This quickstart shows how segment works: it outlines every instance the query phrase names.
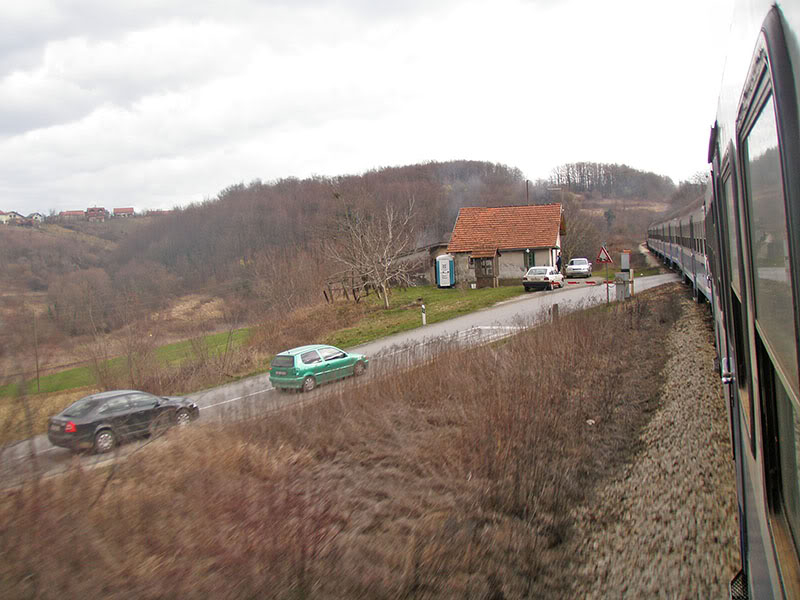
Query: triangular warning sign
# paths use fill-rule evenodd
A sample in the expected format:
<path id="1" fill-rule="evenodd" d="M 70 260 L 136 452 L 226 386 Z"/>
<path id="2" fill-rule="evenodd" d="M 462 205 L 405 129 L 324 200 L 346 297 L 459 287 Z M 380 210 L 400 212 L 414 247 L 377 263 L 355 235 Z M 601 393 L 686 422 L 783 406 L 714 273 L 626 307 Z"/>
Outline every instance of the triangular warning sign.
<path id="1" fill-rule="evenodd" d="M 607 249 L 603 245 L 600 250 L 596 259 L 596 263 L 614 263 Z"/>

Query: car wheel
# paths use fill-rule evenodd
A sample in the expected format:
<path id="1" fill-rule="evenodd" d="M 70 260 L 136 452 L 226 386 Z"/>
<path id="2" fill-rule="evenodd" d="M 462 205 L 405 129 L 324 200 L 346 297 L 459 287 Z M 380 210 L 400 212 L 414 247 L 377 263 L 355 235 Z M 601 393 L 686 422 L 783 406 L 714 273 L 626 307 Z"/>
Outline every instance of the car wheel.
<path id="1" fill-rule="evenodd" d="M 303 380 L 302 389 L 305 392 L 310 392 L 315 389 L 316 385 L 316 380 L 312 376 L 308 376 Z"/>
<path id="2" fill-rule="evenodd" d="M 175 421 L 176 425 L 180 427 L 188 425 L 192 421 L 191 415 L 189 411 L 185 409 L 179 409 L 176 413 L 175 417 Z"/>
<path id="3" fill-rule="evenodd" d="M 364 363 L 359 361 L 355 363 L 353 372 L 355 377 L 356 376 L 360 376 L 364 374 L 366 368 L 364 364 Z"/>
<path id="4" fill-rule="evenodd" d="M 116 445 L 117 441 L 115 434 L 109 429 L 105 429 L 98 432 L 95 436 L 94 445 L 94 451 L 99 454 L 110 452 Z"/>

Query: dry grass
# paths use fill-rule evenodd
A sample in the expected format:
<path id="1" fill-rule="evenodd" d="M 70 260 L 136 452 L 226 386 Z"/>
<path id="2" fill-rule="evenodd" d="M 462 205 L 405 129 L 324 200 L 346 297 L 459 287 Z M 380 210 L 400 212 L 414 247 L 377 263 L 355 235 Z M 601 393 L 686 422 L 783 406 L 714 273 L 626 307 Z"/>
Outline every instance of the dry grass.
<path id="1" fill-rule="evenodd" d="M 59 412 L 65 407 L 80 398 L 97 390 L 84 388 L 81 389 L 42 395 L 22 397 L 4 398 L 0 402 L 0 442 L 5 443 L 15 440 L 21 440 L 45 432 L 49 417 Z"/>
<path id="2" fill-rule="evenodd" d="M 490 347 L 442 353 L 424 364 L 386 377 L 331 386 L 330 393 L 303 408 L 225 425 L 204 423 L 146 447 L 108 473 L 76 469 L 63 478 L 35 481 L 0 498 L 0 587 L 8 597 L 63 598 L 489 598 L 566 597 L 572 572 L 565 542 L 570 536 L 570 507 L 589 501 L 594 487 L 636 449 L 638 432 L 657 401 L 666 332 L 680 311 L 674 296 L 680 288 L 669 286 L 605 314 L 575 314 Z M 394 372 L 385 362 L 378 369 Z"/>

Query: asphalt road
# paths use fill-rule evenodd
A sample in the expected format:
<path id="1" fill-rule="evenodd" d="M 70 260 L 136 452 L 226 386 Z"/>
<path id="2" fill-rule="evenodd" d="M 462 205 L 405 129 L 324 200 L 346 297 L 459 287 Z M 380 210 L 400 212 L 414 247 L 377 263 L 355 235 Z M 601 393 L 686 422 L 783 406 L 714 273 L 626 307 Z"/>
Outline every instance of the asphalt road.
<path id="1" fill-rule="evenodd" d="M 606 287 L 595 278 L 591 280 L 565 280 L 564 289 L 529 293 L 476 312 L 384 338 L 348 350 L 365 354 L 370 358 L 369 376 L 380 376 L 381 371 L 400 362 L 408 365 L 438 351 L 444 344 L 474 345 L 500 339 L 548 318 L 555 303 L 562 314 L 606 302 Z M 310 394 L 280 393 L 274 390 L 265 374 L 188 395 L 200 408 L 202 421 L 243 419 L 282 409 L 294 404 L 310 402 L 329 391 L 329 386 L 323 386 Z M 78 460 L 83 468 L 91 468 L 130 454 L 147 442 L 124 444 L 116 452 L 105 455 L 74 455 L 66 449 L 51 446 L 45 434 L 9 445 L 0 450 L 0 488 L 12 487 L 35 474 L 50 476 L 65 471 Z M 635 279 L 635 293 L 678 280 L 676 275 L 664 274 Z M 611 301 L 615 300 L 616 291 L 612 283 L 609 290 Z"/>

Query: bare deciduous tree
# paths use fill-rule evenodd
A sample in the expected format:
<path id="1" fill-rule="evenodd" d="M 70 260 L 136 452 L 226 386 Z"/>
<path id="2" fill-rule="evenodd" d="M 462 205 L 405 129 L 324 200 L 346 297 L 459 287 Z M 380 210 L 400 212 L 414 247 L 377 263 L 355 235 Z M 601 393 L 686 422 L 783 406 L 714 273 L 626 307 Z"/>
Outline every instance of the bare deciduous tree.
<path id="1" fill-rule="evenodd" d="M 342 265 L 367 285 L 371 286 L 383 297 L 384 308 L 389 309 L 389 288 L 391 283 L 410 283 L 410 276 L 417 265 L 407 257 L 413 251 L 415 238 L 414 224 L 415 218 L 413 196 L 402 209 L 386 203 L 382 213 L 375 214 L 346 205 L 342 216 L 336 219 L 334 229 L 326 237 L 325 248 L 330 258 Z"/>
<path id="2" fill-rule="evenodd" d="M 580 210 L 579 206 L 574 203 L 565 203 L 565 217 L 567 229 L 567 234 L 561 240 L 562 259 L 565 265 L 570 259 L 578 257 L 587 257 L 591 261 L 596 254 L 602 244 L 600 233 L 592 218 Z"/>

